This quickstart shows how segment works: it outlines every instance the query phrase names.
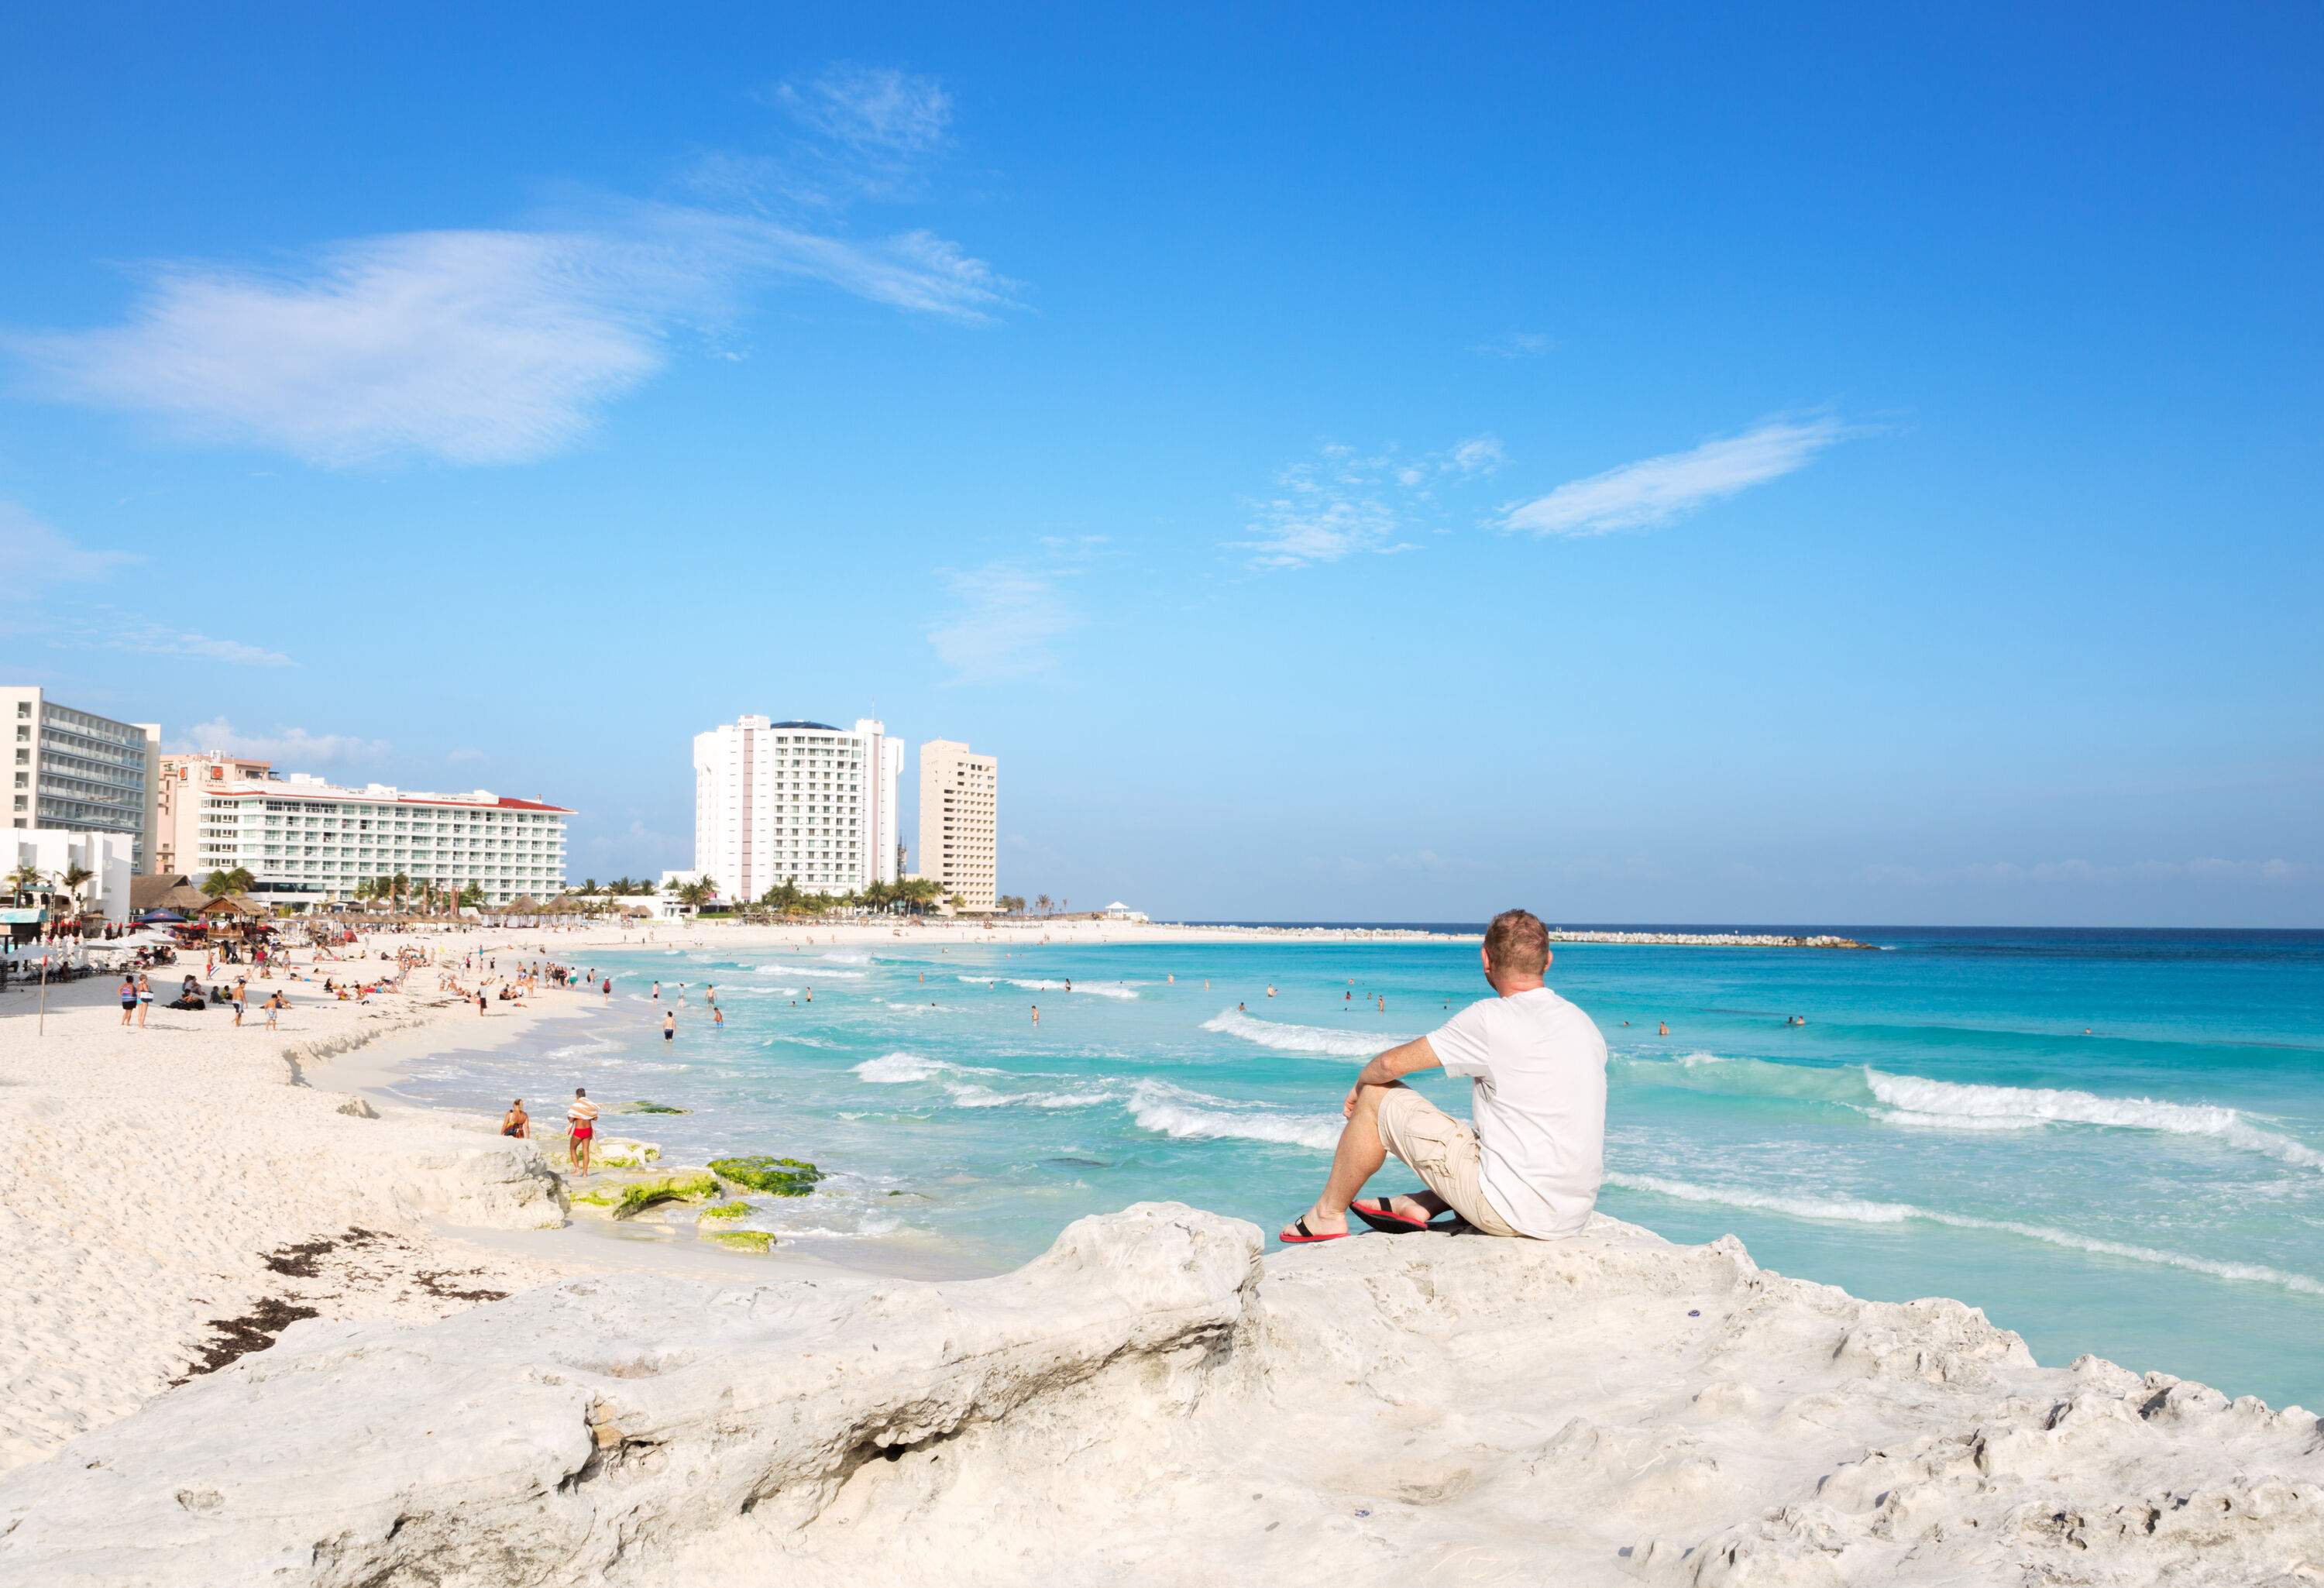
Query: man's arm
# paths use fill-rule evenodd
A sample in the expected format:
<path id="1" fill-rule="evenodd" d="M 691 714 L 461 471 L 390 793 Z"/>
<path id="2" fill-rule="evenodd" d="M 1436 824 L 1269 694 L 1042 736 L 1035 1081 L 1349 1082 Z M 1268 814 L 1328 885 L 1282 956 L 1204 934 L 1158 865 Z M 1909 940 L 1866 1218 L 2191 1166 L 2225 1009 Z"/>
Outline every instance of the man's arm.
<path id="1" fill-rule="evenodd" d="M 1358 1095 L 1365 1086 L 1384 1086 L 1395 1084 L 1406 1076 L 1425 1068 L 1440 1066 L 1441 1061 L 1425 1035 L 1375 1056 L 1360 1071 L 1343 1105 L 1343 1114 L 1352 1116 Z"/>

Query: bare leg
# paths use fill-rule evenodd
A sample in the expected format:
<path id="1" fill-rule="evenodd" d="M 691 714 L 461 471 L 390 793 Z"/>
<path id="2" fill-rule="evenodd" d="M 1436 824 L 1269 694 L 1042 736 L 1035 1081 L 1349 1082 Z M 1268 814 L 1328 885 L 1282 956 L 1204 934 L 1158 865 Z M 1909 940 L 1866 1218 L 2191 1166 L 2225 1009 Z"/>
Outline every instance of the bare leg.
<path id="1" fill-rule="evenodd" d="M 1360 1191 L 1366 1181 L 1382 1167 L 1387 1156 L 1378 1127 L 1379 1108 L 1388 1088 L 1366 1086 L 1358 1091 L 1356 1107 L 1342 1131 L 1323 1192 L 1304 1218 L 1310 1233 L 1325 1234 L 1345 1232 L 1347 1206 Z"/>

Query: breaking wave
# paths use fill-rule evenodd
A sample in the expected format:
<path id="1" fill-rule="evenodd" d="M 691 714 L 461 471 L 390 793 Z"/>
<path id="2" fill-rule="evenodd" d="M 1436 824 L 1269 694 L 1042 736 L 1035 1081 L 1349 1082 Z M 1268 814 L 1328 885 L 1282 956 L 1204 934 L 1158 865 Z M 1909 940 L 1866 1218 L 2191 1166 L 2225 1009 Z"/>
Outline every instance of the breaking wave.
<path id="1" fill-rule="evenodd" d="M 1133 990 L 1125 986 L 1089 983 L 1074 984 L 1058 980 L 1005 978 L 964 974 L 956 978 L 964 983 L 993 986 L 1003 984 L 1033 991 L 1068 992 L 1122 999 L 1135 999 L 1139 995 Z"/>
<path id="2" fill-rule="evenodd" d="M 1811 1220 L 1872 1224 L 1898 1224 L 1916 1221 L 1957 1228 L 2006 1233 L 2066 1249 L 2187 1270 L 2222 1279 L 2272 1285 L 2302 1294 L 2324 1296 L 2324 1281 L 2264 1265 L 2219 1260 L 2083 1235 L 2052 1226 L 1945 1213 L 1904 1203 L 1778 1195 L 1732 1187 L 1711 1187 L 1651 1176 L 1609 1172 L 1606 1183 L 1690 1203 L 1718 1205 Z"/>
<path id="3" fill-rule="evenodd" d="M 1203 1023 L 1202 1029 L 1233 1036 L 1261 1046 L 1283 1051 L 1331 1056 L 1368 1057 L 1410 1039 L 1406 1035 L 1368 1034 L 1260 1020 L 1237 1010 L 1227 1010 Z"/>
<path id="4" fill-rule="evenodd" d="M 1129 1109 L 1133 1121 L 1142 1128 L 1178 1139 L 1237 1139 L 1331 1151 L 1337 1143 L 1341 1129 L 1336 1122 L 1267 1112 L 1157 1081 L 1140 1081 L 1132 1090 Z"/>
<path id="5" fill-rule="evenodd" d="M 1706 1091 L 1819 1102 L 1860 1112 L 1884 1123 L 1921 1129 L 1985 1131 L 2036 1130 L 2053 1125 L 2076 1125 L 2213 1139 L 2236 1149 L 2265 1155 L 2296 1167 L 2324 1169 L 2324 1151 L 2256 1123 L 2233 1107 L 2142 1098 L 2110 1097 L 2077 1090 L 1957 1083 L 1881 1072 L 1868 1066 L 1828 1069 L 1696 1052 L 1673 1060 L 1625 1055 L 1614 1061 L 1620 1074 L 1658 1085 Z"/>

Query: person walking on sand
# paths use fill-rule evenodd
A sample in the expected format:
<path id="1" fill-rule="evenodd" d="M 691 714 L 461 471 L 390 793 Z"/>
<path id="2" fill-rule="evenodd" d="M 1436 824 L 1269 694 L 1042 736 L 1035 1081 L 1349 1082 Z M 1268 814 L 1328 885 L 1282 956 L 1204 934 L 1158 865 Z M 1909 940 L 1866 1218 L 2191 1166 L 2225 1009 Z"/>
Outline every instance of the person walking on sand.
<path id="1" fill-rule="evenodd" d="M 121 1025 L 127 1029 L 132 1023 L 134 1015 L 138 1008 L 135 982 L 125 973 L 118 991 L 122 1013 Z"/>
<path id="2" fill-rule="evenodd" d="M 594 1137 L 594 1123 L 599 1113 L 598 1106 L 586 1098 L 586 1088 L 576 1086 L 574 1102 L 568 1105 L 567 1116 L 568 1123 L 568 1160 L 585 1179 L 589 1173 L 591 1146 Z"/>
<path id="3" fill-rule="evenodd" d="M 1551 955 L 1545 926 L 1529 911 L 1512 909 L 1493 918 L 1480 948 L 1480 966 L 1496 996 L 1477 1001 L 1431 1033 L 1379 1055 L 1363 1066 L 1342 1104 L 1346 1121 L 1322 1196 L 1277 1235 L 1285 1244 L 1345 1239 L 1349 1211 L 1385 1233 L 1426 1231 L 1437 1216 L 1449 1211 L 1481 1234 L 1553 1240 L 1577 1233 L 1587 1223 L 1602 1178 L 1607 1052 L 1602 1035 L 1589 1016 L 1544 985 Z M 1401 1081 L 1404 1076 L 1437 1066 L 1472 1081 L 1472 1127 L 1452 1119 Z M 1357 1201 L 1358 1193 L 1391 1153 L 1410 1166 L 1425 1183 L 1421 1192 Z"/>
<path id="4" fill-rule="evenodd" d="M 238 978 L 229 992 L 234 1014 L 233 1025 L 238 1029 L 242 1024 L 246 1007 L 247 984 L 245 979 Z"/>
<path id="5" fill-rule="evenodd" d="M 149 976 L 141 972 L 137 976 L 137 994 L 138 1005 L 136 1026 L 141 1029 L 146 1028 L 147 1015 L 153 1000 L 153 992 Z"/>

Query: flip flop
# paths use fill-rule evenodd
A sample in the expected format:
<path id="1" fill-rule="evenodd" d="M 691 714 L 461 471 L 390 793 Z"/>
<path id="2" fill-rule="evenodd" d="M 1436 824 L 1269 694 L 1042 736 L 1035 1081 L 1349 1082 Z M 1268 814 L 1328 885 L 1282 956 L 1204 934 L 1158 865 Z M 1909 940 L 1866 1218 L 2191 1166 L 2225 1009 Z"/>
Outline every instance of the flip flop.
<path id="1" fill-rule="evenodd" d="M 1305 1223 L 1304 1214 L 1294 1224 L 1296 1234 L 1278 1233 L 1278 1240 L 1284 1243 L 1312 1243 L 1348 1238 L 1350 1232 L 1330 1233 L 1318 1234 L 1309 1231 Z"/>
<path id="2" fill-rule="evenodd" d="M 1414 1218 L 1393 1211 L 1389 1205 L 1392 1198 L 1375 1198 L 1377 1208 L 1368 1208 L 1360 1202 L 1351 1203 L 1349 1209 L 1378 1233 L 1395 1234 L 1427 1232 L 1435 1227 L 1429 1220 Z"/>

